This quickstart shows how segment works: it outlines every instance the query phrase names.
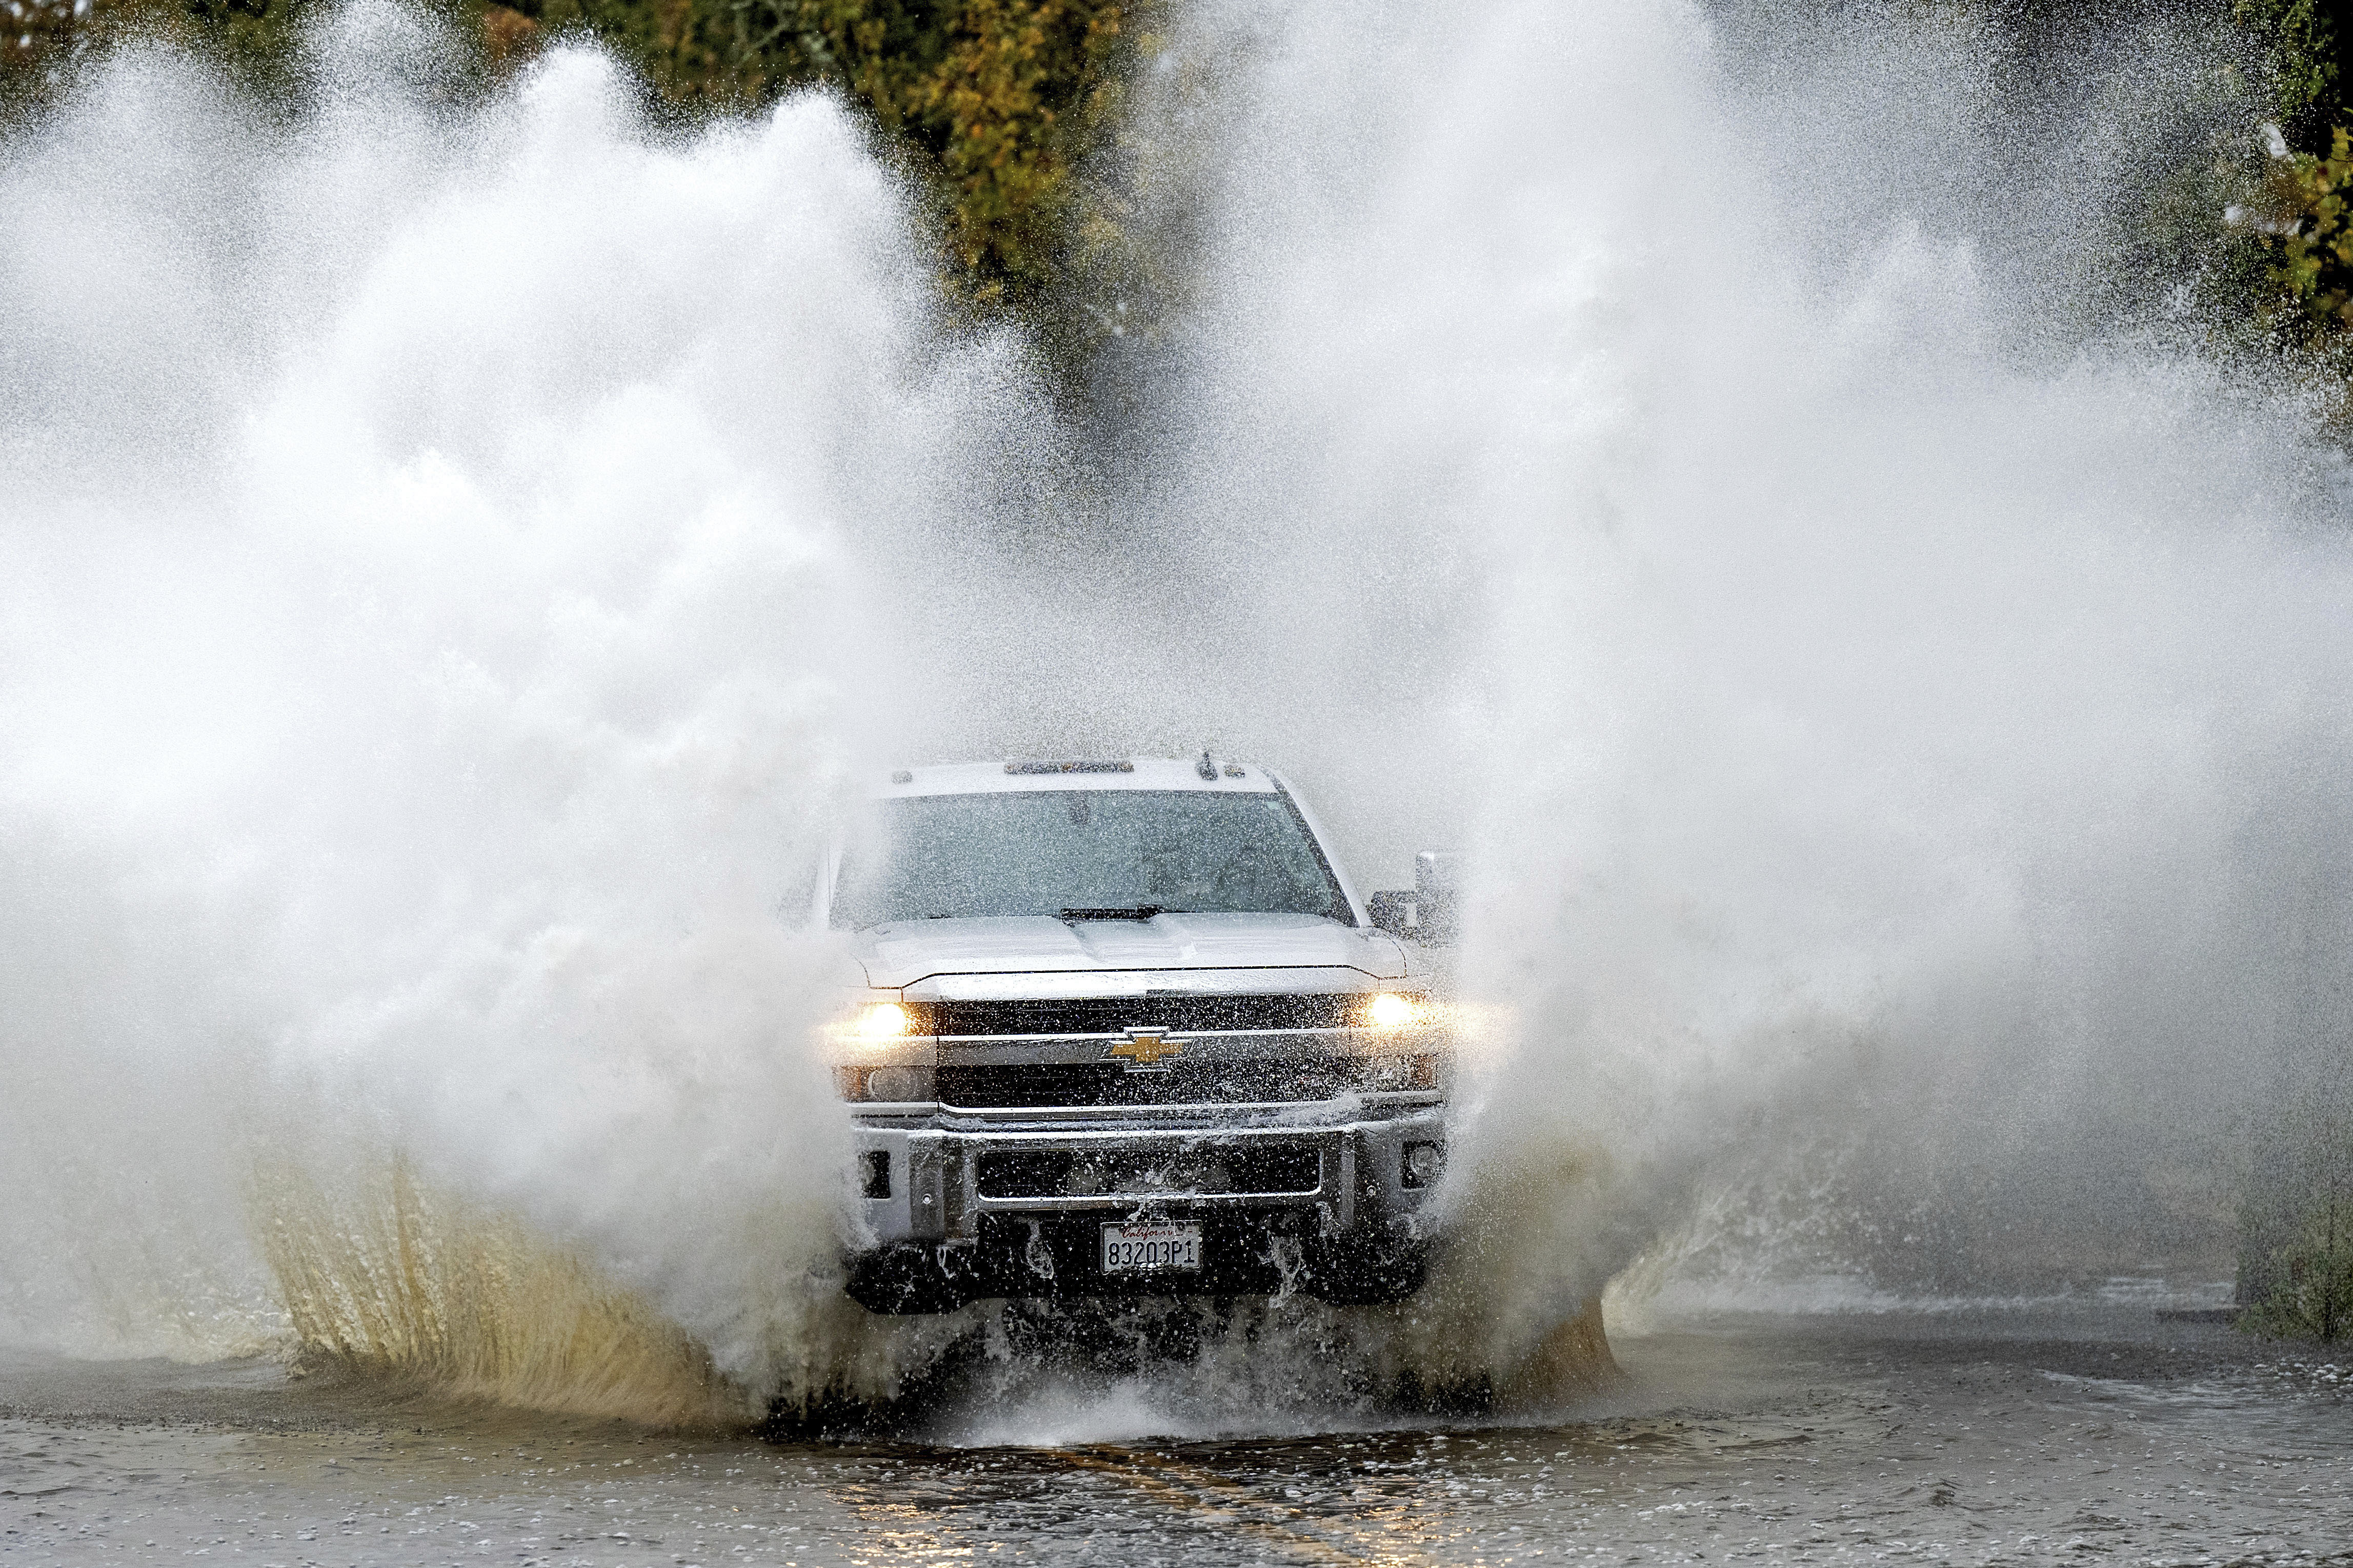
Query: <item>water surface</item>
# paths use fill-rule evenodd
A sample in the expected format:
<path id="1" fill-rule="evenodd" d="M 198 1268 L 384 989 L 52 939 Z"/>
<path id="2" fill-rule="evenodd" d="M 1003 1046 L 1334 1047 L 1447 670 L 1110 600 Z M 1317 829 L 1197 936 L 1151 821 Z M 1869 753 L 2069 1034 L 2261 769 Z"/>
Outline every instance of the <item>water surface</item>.
<path id="1" fill-rule="evenodd" d="M 1717 1319 L 1619 1343 L 1630 1383 L 1609 1401 L 1524 1426 L 1471 1422 L 1275 1436 L 1185 1434 L 1103 1439 L 1108 1413 L 1085 1404 L 940 1413 L 926 1441 L 788 1445 L 735 1434 L 684 1434 L 418 1398 L 361 1384 L 290 1378 L 275 1363 L 75 1363 L 18 1356 L 0 1365 L 0 1556 L 30 1564 L 213 1559 L 280 1564 L 866 1564 L 981 1562 L 1508 1563 L 1530 1562 L 2353 1563 L 2353 1358 L 2258 1344 L 2214 1324 L 2158 1322 L 2149 1314 L 2032 1310 L 1971 1314 Z M 976 1441 L 1026 1425 L 1030 1442 Z"/>

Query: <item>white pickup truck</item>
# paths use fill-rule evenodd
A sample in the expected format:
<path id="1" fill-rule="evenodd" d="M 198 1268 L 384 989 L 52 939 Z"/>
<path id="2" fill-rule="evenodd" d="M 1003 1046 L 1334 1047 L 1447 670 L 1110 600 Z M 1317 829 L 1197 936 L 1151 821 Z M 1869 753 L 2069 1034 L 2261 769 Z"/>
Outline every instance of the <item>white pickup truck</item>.
<path id="1" fill-rule="evenodd" d="M 857 1139 L 848 1290 L 877 1313 L 939 1312 L 985 1298 L 1307 1292 L 1341 1304 L 1393 1301 L 1419 1289 L 1425 1269 L 1430 1202 L 1443 1168 L 1453 1050 L 1418 945 L 1375 926 L 1295 794 L 1262 767 L 1203 758 L 964 763 L 899 770 L 876 790 L 869 819 L 831 856 L 818 893 L 819 919 L 850 933 L 864 984 L 847 995 L 824 1041 Z M 1382 895 L 1383 924 L 1400 928 L 1409 895 Z"/>

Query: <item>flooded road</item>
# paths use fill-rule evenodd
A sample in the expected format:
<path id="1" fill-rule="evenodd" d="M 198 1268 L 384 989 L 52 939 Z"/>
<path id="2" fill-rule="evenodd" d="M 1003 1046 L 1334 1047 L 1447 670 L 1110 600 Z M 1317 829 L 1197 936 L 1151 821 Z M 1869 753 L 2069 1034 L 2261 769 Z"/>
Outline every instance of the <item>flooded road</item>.
<path id="1" fill-rule="evenodd" d="M 1617 1398 L 1541 1424 L 1109 1440 L 1118 1415 L 1099 1408 L 947 1415 L 931 1442 L 784 1447 L 733 1435 L 686 1436 L 291 1382 L 273 1364 L 79 1363 L 17 1357 L 0 1365 L 0 1558 L 24 1564 L 211 1560 L 261 1564 L 868 1564 L 984 1562 L 1504 1563 L 1535 1562 L 2353 1563 L 2353 1360 L 2260 1345 L 2210 1323 L 2160 1323 L 2141 1312 L 1712 1321 L 1619 1342 L 1630 1384 Z M 970 1441 L 1023 1418 L 1036 1436 L 1020 1446 Z"/>

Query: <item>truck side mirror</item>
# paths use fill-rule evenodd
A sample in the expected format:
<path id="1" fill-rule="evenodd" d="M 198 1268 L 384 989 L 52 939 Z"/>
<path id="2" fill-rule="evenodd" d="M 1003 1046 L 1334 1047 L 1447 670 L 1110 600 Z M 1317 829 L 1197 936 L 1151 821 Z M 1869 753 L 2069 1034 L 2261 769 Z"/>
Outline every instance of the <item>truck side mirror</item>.
<path id="1" fill-rule="evenodd" d="M 1372 924 L 1377 929 L 1400 939 L 1413 940 L 1416 927 L 1414 894 L 1411 890 L 1385 890 L 1370 893 L 1367 903 Z"/>
<path id="2" fill-rule="evenodd" d="M 1412 889 L 1373 892 L 1367 902 L 1373 926 L 1399 938 L 1433 945 L 1451 944 L 1458 939 L 1459 930 L 1457 910 L 1459 885 L 1465 873 L 1467 858 L 1462 852 L 1424 851 L 1416 856 L 1416 887 Z"/>
<path id="3" fill-rule="evenodd" d="M 1451 944 L 1459 939 L 1458 899 L 1461 884 L 1467 877 L 1467 855 L 1461 852 L 1425 851 L 1416 855 L 1416 894 L 1418 937 L 1422 942 L 1434 945 Z"/>

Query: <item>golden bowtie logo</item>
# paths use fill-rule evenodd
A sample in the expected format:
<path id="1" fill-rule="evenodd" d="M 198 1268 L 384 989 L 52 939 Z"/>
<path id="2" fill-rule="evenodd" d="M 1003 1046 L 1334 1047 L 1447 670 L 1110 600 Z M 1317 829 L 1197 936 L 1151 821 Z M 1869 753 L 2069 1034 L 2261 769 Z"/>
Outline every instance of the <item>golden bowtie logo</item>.
<path id="1" fill-rule="evenodd" d="M 1164 1057 L 1180 1054 L 1183 1047 L 1180 1043 L 1167 1040 L 1161 1034 L 1139 1031 L 1132 1034 L 1127 1040 L 1110 1048 L 1111 1057 L 1127 1058 L 1131 1068 L 1151 1067 Z"/>

